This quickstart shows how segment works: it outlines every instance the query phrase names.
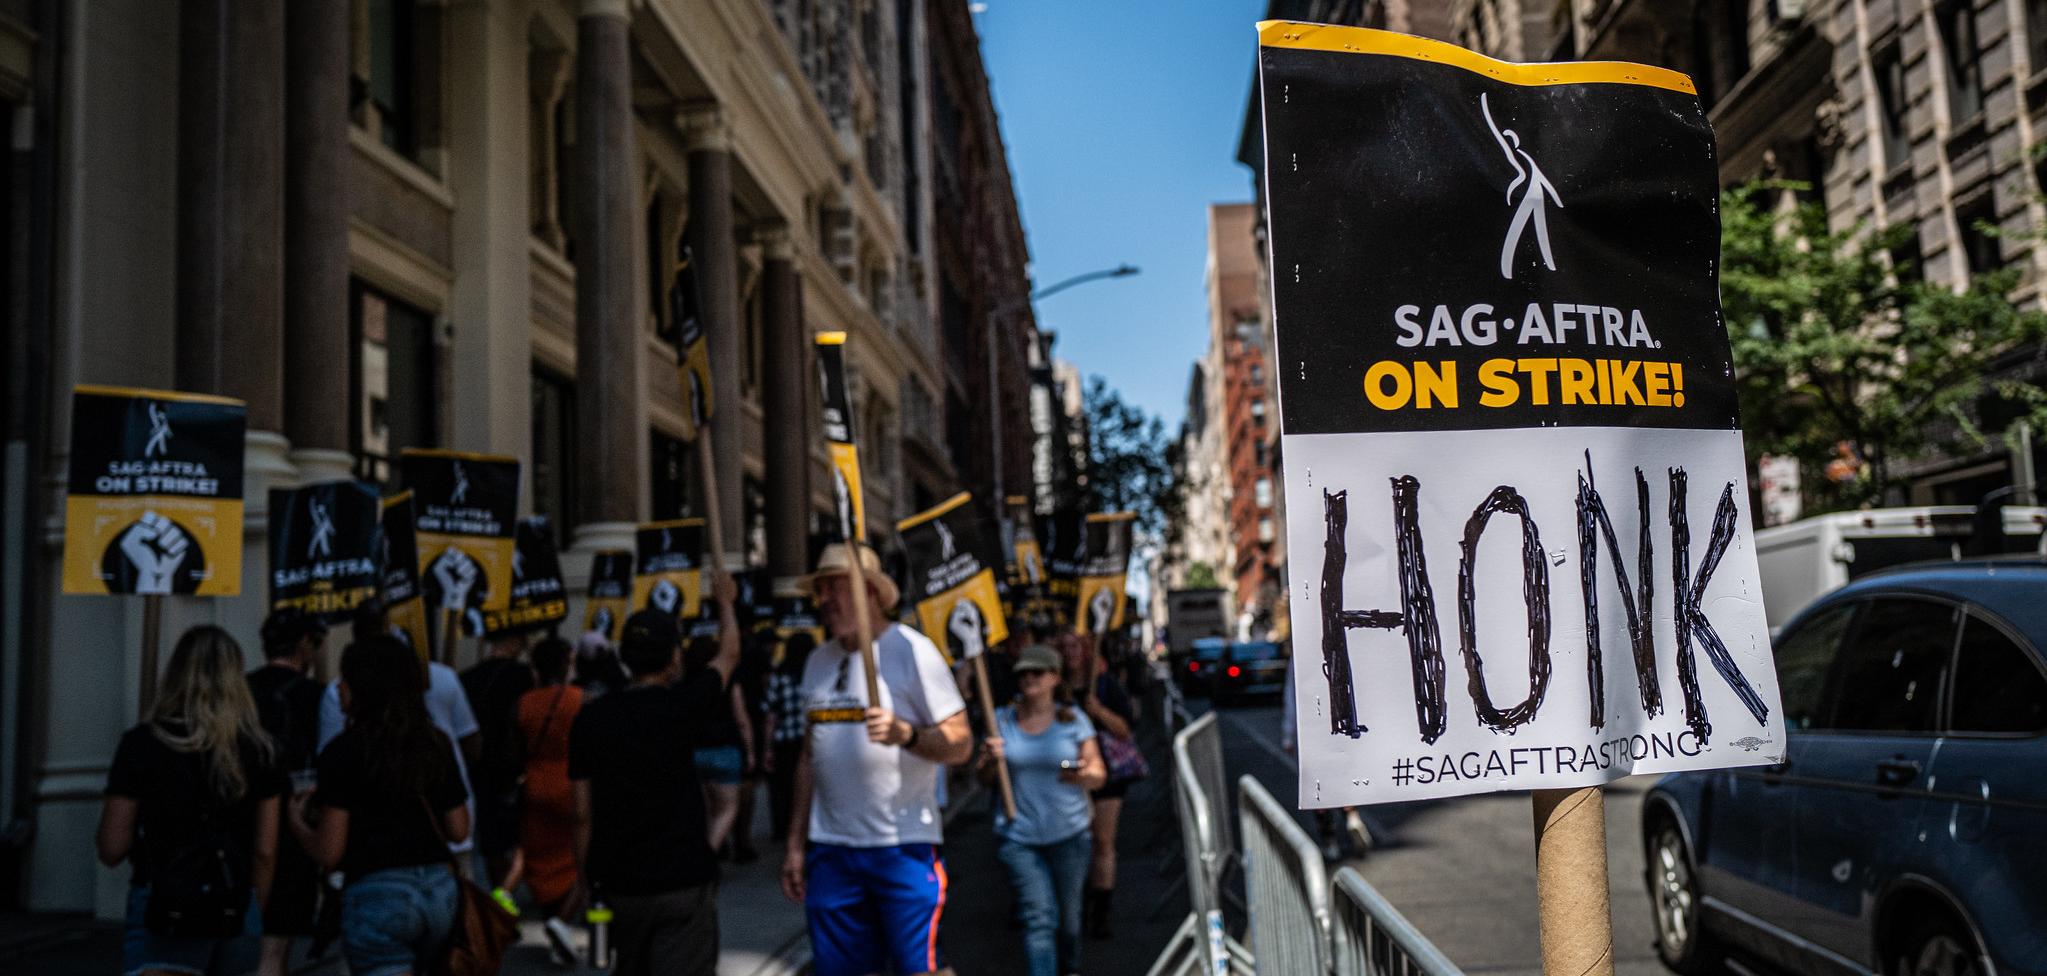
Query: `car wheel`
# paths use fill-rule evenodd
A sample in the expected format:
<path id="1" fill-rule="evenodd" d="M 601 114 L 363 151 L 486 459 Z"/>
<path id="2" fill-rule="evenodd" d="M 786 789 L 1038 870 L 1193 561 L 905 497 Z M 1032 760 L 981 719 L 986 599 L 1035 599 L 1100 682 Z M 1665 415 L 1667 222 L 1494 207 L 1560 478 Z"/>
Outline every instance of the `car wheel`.
<path id="1" fill-rule="evenodd" d="M 1694 864 L 1682 834 L 1676 826 L 1664 819 L 1655 827 L 1649 851 L 1649 873 L 1650 895 L 1655 918 L 1656 946 L 1660 958 L 1673 971 L 1689 976 L 1710 972 L 1718 954 L 1700 925 L 1700 898 Z"/>
<path id="2" fill-rule="evenodd" d="M 1982 976 L 1984 971 L 1981 955 L 1972 936 L 1958 924 L 1945 918 L 1936 917 L 1919 922 L 1898 944 L 1900 948 L 1891 971 L 1898 976 Z"/>

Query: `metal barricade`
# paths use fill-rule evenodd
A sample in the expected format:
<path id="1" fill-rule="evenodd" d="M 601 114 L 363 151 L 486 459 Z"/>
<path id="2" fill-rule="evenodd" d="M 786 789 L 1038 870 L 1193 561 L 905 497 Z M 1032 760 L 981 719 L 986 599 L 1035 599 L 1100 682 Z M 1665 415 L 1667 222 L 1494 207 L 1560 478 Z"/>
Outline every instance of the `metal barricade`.
<path id="1" fill-rule="evenodd" d="M 1354 868 L 1344 867 L 1335 874 L 1332 891 L 1330 944 L 1335 976 L 1461 976 L 1461 971 L 1368 883 Z"/>
<path id="2" fill-rule="evenodd" d="M 1314 840 L 1299 826 L 1292 814 L 1249 774 L 1238 779 L 1238 799 L 1249 922 L 1247 939 L 1260 976 L 1325 976 L 1328 972 L 1330 912 L 1329 886 L 1321 854 Z"/>
<path id="3" fill-rule="evenodd" d="M 1215 974 L 1251 971 L 1249 953 L 1224 931 L 1221 900 L 1221 881 L 1230 862 L 1237 856 L 1228 816 L 1228 795 L 1222 792 L 1225 778 L 1217 718 L 1212 712 L 1195 719 L 1173 737 L 1173 796 L 1183 847 L 1191 913 L 1149 972 L 1153 974 Z"/>

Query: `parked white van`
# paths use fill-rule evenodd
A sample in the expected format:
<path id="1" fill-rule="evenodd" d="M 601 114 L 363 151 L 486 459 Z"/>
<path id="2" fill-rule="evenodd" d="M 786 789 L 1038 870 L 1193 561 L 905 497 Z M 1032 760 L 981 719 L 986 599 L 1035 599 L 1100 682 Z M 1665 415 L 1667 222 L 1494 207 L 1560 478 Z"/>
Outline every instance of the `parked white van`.
<path id="1" fill-rule="evenodd" d="M 1975 550 L 1970 546 L 1977 510 L 1966 504 L 1875 509 L 1827 514 L 1755 531 L 1767 621 L 1773 633 L 1813 600 L 1871 572 L 1909 562 L 1959 559 Z M 2000 513 L 2003 538 L 1991 552 L 2047 552 L 2047 508 L 2036 506 L 2003 506 Z"/>

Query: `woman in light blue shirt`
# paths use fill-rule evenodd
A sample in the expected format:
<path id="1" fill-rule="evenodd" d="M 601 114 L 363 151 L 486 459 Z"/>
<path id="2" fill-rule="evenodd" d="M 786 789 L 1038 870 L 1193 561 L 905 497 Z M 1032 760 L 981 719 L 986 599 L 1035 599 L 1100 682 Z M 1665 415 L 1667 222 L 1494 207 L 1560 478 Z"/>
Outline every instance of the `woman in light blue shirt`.
<path id="1" fill-rule="evenodd" d="M 1013 819 L 998 807 L 995 828 L 1002 841 L 998 854 L 1011 875 L 1031 976 L 1059 976 L 1079 972 L 1082 893 L 1091 857 L 1089 791 L 1102 785 L 1108 776 L 1089 719 L 1073 707 L 1060 674 L 1061 656 L 1049 647 L 1033 644 L 1019 652 L 1014 669 L 1018 693 L 1013 703 L 996 711 L 996 734 L 987 739 L 977 769 L 984 782 L 994 780 L 996 762 L 1008 764 L 1017 811 Z"/>

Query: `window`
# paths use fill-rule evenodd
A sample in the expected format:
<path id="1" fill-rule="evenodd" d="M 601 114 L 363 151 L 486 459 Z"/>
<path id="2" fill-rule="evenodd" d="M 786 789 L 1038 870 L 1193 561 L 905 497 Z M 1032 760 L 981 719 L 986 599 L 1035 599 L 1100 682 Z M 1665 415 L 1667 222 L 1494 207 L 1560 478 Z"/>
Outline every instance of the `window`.
<path id="1" fill-rule="evenodd" d="M 1956 219 L 1962 248 L 1968 270 L 1972 277 L 1990 273 L 2002 266 L 2000 240 L 1989 227 L 1994 225 L 1995 216 L 1990 194 L 1986 192 L 1970 203 L 1958 205 Z"/>
<path id="2" fill-rule="evenodd" d="M 1259 478 L 1255 484 L 1254 489 L 1254 497 L 1256 505 L 1261 508 L 1269 508 L 1272 504 L 1272 484 L 1269 478 Z"/>
<path id="3" fill-rule="evenodd" d="M 418 162 L 427 139 L 429 116 L 439 90 L 437 28 L 437 11 L 414 0 L 360 0 L 356 16 L 354 91 L 350 100 L 354 120 L 390 149 Z"/>
<path id="4" fill-rule="evenodd" d="M 556 532 L 558 546 L 566 549 L 576 516 L 574 501 L 574 473 L 576 469 L 576 440 L 573 386 L 569 381 L 536 366 L 532 378 L 531 480 L 534 512 L 549 518 Z"/>
<path id="5" fill-rule="evenodd" d="M 1980 114 L 1983 104 L 1982 52 L 1972 3 L 1968 0 L 1951 0 L 1938 11 L 1943 45 L 1943 59 L 1946 65 L 1951 123 L 1958 127 L 1970 121 Z"/>
<path id="6" fill-rule="evenodd" d="M 1265 406 L 1265 402 L 1261 399 L 1252 399 L 1250 406 L 1250 412 L 1254 425 L 1263 425 L 1266 413 Z"/>
<path id="7" fill-rule="evenodd" d="M 767 565 L 768 505 L 763 482 L 749 474 L 742 477 L 743 544 L 745 565 L 749 567 L 758 567 Z"/>
<path id="8" fill-rule="evenodd" d="M 1892 247 L 1889 253 L 1894 274 L 1900 282 L 1923 280 L 1923 258 L 1915 227 L 1914 232 Z"/>
<path id="9" fill-rule="evenodd" d="M 1270 518 L 1260 518 L 1258 525 L 1258 538 L 1261 543 L 1271 543 L 1275 537 L 1274 525 Z"/>
<path id="10" fill-rule="evenodd" d="M 1905 733 L 1932 732 L 1934 728 L 1941 683 L 1955 639 L 1956 610 L 1948 605 L 1912 598 L 1884 598 L 1870 602 L 1857 627 L 1835 660 L 1829 684 L 1832 720 L 1822 727 L 1838 730 Z"/>
<path id="11" fill-rule="evenodd" d="M 2029 733 L 2047 730 L 2047 681 L 2025 650 L 1984 619 L 1971 613 L 1966 617 L 1957 654 L 1953 686 L 1951 729 L 1956 732 L 1997 733 Z"/>
<path id="12" fill-rule="evenodd" d="M 405 447 L 433 447 L 437 441 L 432 318 L 427 313 L 388 296 L 357 280 L 352 281 L 350 299 L 353 336 L 351 442 L 358 478 L 384 484 L 394 479 L 396 458 Z"/>
<path id="13" fill-rule="evenodd" d="M 1263 374 L 1262 365 L 1257 363 L 1252 363 L 1248 368 L 1248 381 L 1253 384 L 1263 384 Z"/>
<path id="14" fill-rule="evenodd" d="M 2030 53 L 2030 70 L 2036 74 L 2047 69 L 2047 0 L 2028 0 L 2026 7 L 2028 39 L 2028 46 Z"/>
<path id="15" fill-rule="evenodd" d="M 1776 643 L 1774 656 L 1778 673 L 1786 727 L 1794 731 L 1812 728 L 1822 707 L 1826 675 L 1852 619 L 1856 604 L 1832 607 L 1803 623 L 1796 631 Z"/>
<path id="16" fill-rule="evenodd" d="M 1884 163 L 1888 169 L 1909 169 L 1911 165 L 1911 150 L 1907 114 L 1909 104 L 1905 84 L 1905 74 L 1899 46 L 1893 43 L 1873 56 L 1872 69 L 1881 116 L 1881 133 Z"/>
<path id="17" fill-rule="evenodd" d="M 656 430 L 651 432 L 650 464 L 652 515 L 655 521 L 689 517 L 693 512 L 693 501 L 696 495 L 695 479 L 690 460 L 693 452 L 690 445 L 679 439 Z"/>

